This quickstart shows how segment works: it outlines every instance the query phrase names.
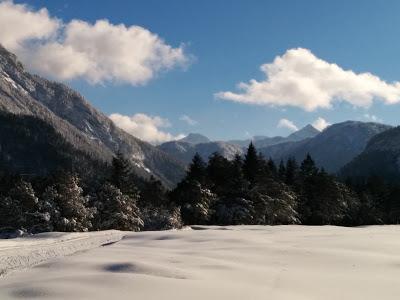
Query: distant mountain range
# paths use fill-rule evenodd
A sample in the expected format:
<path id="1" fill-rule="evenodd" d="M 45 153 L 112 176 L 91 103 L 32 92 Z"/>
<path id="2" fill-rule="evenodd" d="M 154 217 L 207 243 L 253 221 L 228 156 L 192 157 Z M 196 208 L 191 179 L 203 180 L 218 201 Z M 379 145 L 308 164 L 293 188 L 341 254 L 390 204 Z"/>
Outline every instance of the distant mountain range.
<path id="1" fill-rule="evenodd" d="M 348 121 L 340 123 L 334 124 L 328 127 L 323 131 L 313 137 L 304 139 L 297 141 L 281 143 L 257 149 L 267 157 L 271 157 L 276 161 L 285 160 L 292 156 L 300 162 L 309 153 L 315 161 L 318 166 L 324 167 L 327 172 L 335 173 L 363 151 L 370 139 L 376 135 L 391 128 L 391 126 L 375 123 L 367 123 L 355 121 Z"/>
<path id="2" fill-rule="evenodd" d="M 318 166 L 323 168 L 330 173 L 337 173 L 342 168 L 352 161 L 357 156 L 362 153 L 371 138 L 392 128 L 391 126 L 370 122 L 348 121 L 331 125 L 321 132 L 316 129 L 310 124 L 286 137 L 271 137 L 259 136 L 255 137 L 251 140 L 239 140 L 226 142 L 216 141 L 210 141 L 207 137 L 197 134 L 189 134 L 186 138 L 176 141 L 169 142 L 159 145 L 158 148 L 188 165 L 196 152 L 200 154 L 206 161 L 213 152 L 218 152 L 230 160 L 237 154 L 244 155 L 249 142 L 253 142 L 259 152 L 268 158 L 272 158 L 277 164 L 281 160 L 286 160 L 293 157 L 300 163 L 308 153 L 312 156 Z"/>
<path id="3" fill-rule="evenodd" d="M 187 142 L 188 141 L 194 141 L 190 137 L 189 139 L 185 138 L 183 139 L 164 143 L 158 146 L 159 149 L 170 155 L 175 157 L 186 164 L 190 163 L 193 157 L 196 153 L 200 154 L 203 159 L 207 161 L 209 156 L 215 152 L 217 152 L 229 159 L 233 159 L 236 154 L 242 155 L 244 150 L 241 146 L 222 141 L 208 142 L 203 143 Z M 198 141 L 208 139 L 204 137 L 206 139 L 195 139 Z M 190 134 L 187 137 L 194 136 Z"/>
<path id="4" fill-rule="evenodd" d="M 153 175 L 159 178 L 168 185 L 173 185 L 184 175 L 185 169 L 184 164 L 153 146 L 134 137 L 115 126 L 111 120 L 88 103 L 79 93 L 60 83 L 49 81 L 38 76 L 28 73 L 17 59 L 15 55 L 0 46 L 0 112 L 13 114 L 17 116 L 31 116 L 40 120 L 53 127 L 55 132 L 65 140 L 63 141 L 75 150 L 90 156 L 94 160 L 105 162 L 110 162 L 112 157 L 119 150 L 131 159 L 138 174 L 144 176 Z M 40 153 L 35 152 L 36 156 L 26 156 L 31 160 L 43 161 L 42 169 L 38 173 L 46 169 L 52 162 L 40 157 Z M 24 164 L 29 162 L 15 162 L 19 170 L 23 169 Z M 0 147 L 3 148 L 5 141 L 1 138 Z M 26 149 L 27 155 L 31 149 Z M 9 168 L 14 164 L 10 163 Z"/>
<path id="5" fill-rule="evenodd" d="M 283 143 L 288 142 L 292 142 L 304 140 L 305 139 L 314 137 L 321 132 L 315 128 L 310 124 L 293 133 L 286 137 L 278 136 L 273 137 L 261 136 L 255 136 L 251 139 L 241 140 L 231 140 L 227 142 L 229 143 L 237 145 L 244 147 L 247 147 L 252 141 L 256 148 L 261 148 Z"/>
<path id="6" fill-rule="evenodd" d="M 286 137 L 277 136 L 277 137 L 256 136 L 251 139 L 245 140 L 217 141 L 212 141 L 206 136 L 196 133 L 191 133 L 184 138 L 176 141 L 172 141 L 164 143 L 158 146 L 159 149 L 173 156 L 187 164 L 191 161 L 193 157 L 197 152 L 204 160 L 208 160 L 208 157 L 216 151 L 228 159 L 233 159 L 236 154 L 243 155 L 243 154 L 251 141 L 258 149 L 266 146 L 279 144 L 291 141 L 297 141 L 312 137 L 313 137 L 320 132 L 311 125 L 308 125 L 303 128 L 293 133 Z"/>

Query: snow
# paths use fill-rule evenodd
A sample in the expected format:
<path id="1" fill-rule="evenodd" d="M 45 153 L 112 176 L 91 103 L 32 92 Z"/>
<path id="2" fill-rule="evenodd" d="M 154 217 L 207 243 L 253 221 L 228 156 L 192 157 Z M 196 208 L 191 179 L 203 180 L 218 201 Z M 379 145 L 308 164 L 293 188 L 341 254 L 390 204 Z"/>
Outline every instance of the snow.
<path id="1" fill-rule="evenodd" d="M 311 299 L 317 300 L 348 299 L 354 300 L 397 299 L 400 291 L 400 226 L 373 226 L 360 228 L 287 226 L 258 226 L 212 227 L 196 226 L 193 230 L 129 233 L 118 243 L 69 256 L 51 260 L 22 272 L 14 272 L 0 280 L 0 299 L 30 299 L 34 298 L 57 299 L 172 299 L 176 300 L 185 299 L 201 300 L 208 299 L 253 299 L 294 300 Z M 0 241 L 1 248 L 7 250 L 7 242 L 21 250 L 23 240 Z M 28 247 L 40 247 L 41 241 L 32 240 Z M 90 235 L 99 233 L 81 233 L 87 239 Z M 59 245 L 59 236 L 51 237 Z M 76 239 L 81 234 L 74 234 Z"/>
<path id="2" fill-rule="evenodd" d="M 107 243 L 119 241 L 123 237 L 123 233 L 118 231 L 102 231 L 104 232 L 82 233 L 45 233 L 23 238 L 0 240 L 0 276 L 4 276 L 11 271 L 15 270 L 22 269 L 36 265 L 47 260 L 72 254 L 76 252 L 95 248 Z"/>
<path id="3" fill-rule="evenodd" d="M 25 94 L 28 94 L 28 92 L 21 86 L 14 81 L 6 72 L 2 71 L 3 76 L 4 80 L 11 84 L 13 87 L 13 88 L 18 90 Z"/>

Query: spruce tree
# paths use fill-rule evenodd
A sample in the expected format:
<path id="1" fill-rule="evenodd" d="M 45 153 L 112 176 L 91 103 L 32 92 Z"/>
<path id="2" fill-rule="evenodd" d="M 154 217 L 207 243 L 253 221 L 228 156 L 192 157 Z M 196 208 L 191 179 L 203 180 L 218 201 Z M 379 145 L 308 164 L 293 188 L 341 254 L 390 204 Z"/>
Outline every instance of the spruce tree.
<path id="1" fill-rule="evenodd" d="M 132 166 L 128 159 L 127 160 L 121 152 L 117 152 L 116 156 L 112 159 L 112 172 L 110 182 L 119 189 L 123 193 L 134 197 L 138 194 L 138 190 L 135 184 L 135 178 Z"/>
<path id="2" fill-rule="evenodd" d="M 279 165 L 278 172 L 278 176 L 279 180 L 284 182 L 286 178 L 286 168 L 284 163 L 283 160 L 281 160 Z"/>
<path id="3" fill-rule="evenodd" d="M 143 224 L 137 204 L 137 199 L 129 195 L 124 194 L 116 187 L 111 184 L 106 183 L 97 194 L 96 199 L 96 206 L 98 213 L 96 224 L 97 229 L 103 230 L 114 229 L 132 231 L 138 231 L 142 228 Z"/>
<path id="4" fill-rule="evenodd" d="M 270 173 L 274 178 L 278 177 L 278 170 L 275 163 L 272 158 L 269 158 L 267 162 L 267 166 Z"/>
<path id="5" fill-rule="evenodd" d="M 298 173 L 298 166 L 296 160 L 293 158 L 289 158 L 287 161 L 286 166 L 286 170 L 285 179 L 284 181 L 287 185 L 292 186 L 295 184 Z"/>
<path id="6" fill-rule="evenodd" d="M 211 188 L 214 192 L 218 194 L 222 194 L 226 192 L 227 187 L 228 183 L 227 176 L 229 176 L 230 169 L 232 164 L 223 156 L 216 152 L 211 155 L 208 161 L 207 169 L 207 180 L 211 183 Z"/>
<path id="7" fill-rule="evenodd" d="M 255 184 L 257 176 L 258 176 L 260 168 L 260 163 L 258 154 L 256 149 L 252 142 L 251 142 L 248 147 L 245 157 L 243 165 L 243 171 L 245 178 L 249 181 L 251 185 Z"/>
<path id="8" fill-rule="evenodd" d="M 74 174 L 67 173 L 61 177 L 56 185 L 57 195 L 55 201 L 60 210 L 60 223 L 56 224 L 56 230 L 63 231 L 88 231 L 92 226 L 91 220 L 94 218 L 94 209 L 89 206 L 89 197 L 83 195 L 83 191 L 79 184 L 79 177 Z"/>
<path id="9" fill-rule="evenodd" d="M 197 153 L 196 153 L 193 158 L 191 164 L 189 165 L 187 173 L 186 178 L 189 181 L 196 181 L 200 183 L 200 184 L 204 184 L 206 180 L 206 164 L 199 154 Z"/>
<path id="10" fill-rule="evenodd" d="M 139 202 L 138 203 L 140 207 L 158 207 L 167 206 L 168 202 L 165 189 L 161 182 L 154 177 L 155 176 L 151 176 L 150 179 L 145 182 L 142 190 L 140 194 Z"/>
<path id="11" fill-rule="evenodd" d="M 308 152 L 300 167 L 300 172 L 302 177 L 305 178 L 314 175 L 318 172 L 318 168 L 316 166 L 314 161 L 309 153 Z"/>

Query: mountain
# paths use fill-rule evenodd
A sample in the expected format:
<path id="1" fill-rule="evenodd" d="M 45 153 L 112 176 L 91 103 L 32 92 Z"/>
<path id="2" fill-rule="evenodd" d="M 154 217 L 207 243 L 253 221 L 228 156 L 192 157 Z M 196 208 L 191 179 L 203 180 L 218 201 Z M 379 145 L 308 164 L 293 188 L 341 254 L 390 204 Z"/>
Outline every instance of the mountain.
<path id="1" fill-rule="evenodd" d="M 398 181 L 400 178 L 400 127 L 395 127 L 374 136 L 368 143 L 364 150 L 341 170 L 340 175 L 345 178 L 347 177 L 360 178 L 366 178 L 370 176 L 379 176 L 385 178 L 388 182 Z"/>
<path id="2" fill-rule="evenodd" d="M 50 81 L 26 71 L 15 55 L 0 46 L 0 111 L 25 116 L 32 116 L 43 121 L 53 127 L 56 133 L 61 135 L 65 141 L 77 150 L 89 155 L 94 159 L 108 163 L 116 152 L 120 151 L 130 158 L 135 167 L 138 174 L 144 176 L 151 174 L 159 178 L 166 184 L 171 186 L 182 178 L 184 174 L 184 165 L 172 157 L 153 146 L 136 138 L 116 127 L 109 118 L 97 110 L 78 93 L 65 85 L 56 82 Z"/>
<path id="3" fill-rule="evenodd" d="M 226 142 L 220 141 L 196 144 L 179 141 L 170 141 L 162 144 L 158 146 L 159 149 L 167 153 L 186 164 L 190 163 L 193 157 L 197 153 L 199 153 L 203 159 L 207 161 L 209 156 L 215 152 L 217 152 L 223 156 L 230 160 L 233 159 L 236 154 L 243 154 L 243 148 L 237 145 L 231 144 Z"/>
<path id="4" fill-rule="evenodd" d="M 294 157 L 299 161 L 303 160 L 307 153 L 309 152 L 319 167 L 323 167 L 329 172 L 336 172 L 364 150 L 369 140 L 376 135 L 391 128 L 391 126 L 375 123 L 367 123 L 355 121 L 345 121 L 347 122 L 338 123 L 330 126 L 314 137 L 298 141 L 282 143 L 258 149 L 267 157 L 272 157 L 275 161 L 284 160 L 290 157 Z"/>
<path id="5" fill-rule="evenodd" d="M 190 133 L 185 137 L 177 141 L 182 142 L 193 144 L 195 144 L 206 143 L 211 142 L 206 136 L 196 133 Z"/>
<path id="6" fill-rule="evenodd" d="M 320 131 L 316 129 L 316 128 L 309 124 L 299 130 L 289 135 L 286 139 L 286 141 L 300 141 L 305 139 L 314 137 L 320 133 Z"/>
<path id="7" fill-rule="evenodd" d="M 107 166 L 96 160 L 92 159 L 91 155 L 78 150 L 71 144 L 65 140 L 61 134 L 57 133 L 54 127 L 42 120 L 28 115 L 18 115 L 4 112 L 0 112 L 0 162 L 1 168 L 0 172 L 5 171 L 12 173 L 37 176 L 44 175 L 63 169 L 70 169 L 71 167 L 76 171 L 84 170 L 84 176 L 91 176 L 93 173 L 103 169 Z M 74 169 L 73 166 L 79 166 L 79 169 Z"/>
<path id="8" fill-rule="evenodd" d="M 286 137 L 278 136 L 273 137 L 259 136 L 255 136 L 251 139 L 243 140 L 232 140 L 228 142 L 243 147 L 247 147 L 252 141 L 256 148 L 262 148 L 278 144 L 289 142 L 300 141 L 309 138 L 313 137 L 320 133 L 320 132 L 310 124 L 293 133 Z"/>

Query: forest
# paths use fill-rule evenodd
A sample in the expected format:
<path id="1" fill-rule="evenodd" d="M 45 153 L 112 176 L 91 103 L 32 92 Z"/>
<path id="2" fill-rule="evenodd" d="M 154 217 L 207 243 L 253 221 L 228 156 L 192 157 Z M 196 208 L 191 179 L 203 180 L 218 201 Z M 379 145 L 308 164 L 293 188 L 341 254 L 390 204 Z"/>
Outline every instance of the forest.
<path id="1" fill-rule="evenodd" d="M 231 161 L 216 153 L 212 154 L 207 163 L 196 153 L 182 181 L 173 189 L 169 190 L 158 180 L 153 177 L 146 179 L 138 177 L 134 172 L 129 160 L 119 153 L 113 158 L 111 165 L 101 169 L 95 177 L 93 171 L 86 175 L 84 171 L 76 172 L 66 168 L 45 176 L 33 176 L 22 174 L 11 174 L 3 169 L 0 175 L 0 233 L 11 235 L 52 231 L 85 231 L 115 229 L 132 231 L 173 229 L 192 224 L 215 225 L 272 225 L 289 224 L 354 226 L 374 224 L 397 224 L 400 219 L 400 186 L 379 177 L 371 177 L 363 179 L 341 178 L 332 175 L 317 167 L 310 155 L 306 156 L 301 163 L 291 158 L 278 164 L 259 153 L 251 142 L 244 157 L 238 155 Z M 76 165 L 73 170 L 79 169 Z"/>

